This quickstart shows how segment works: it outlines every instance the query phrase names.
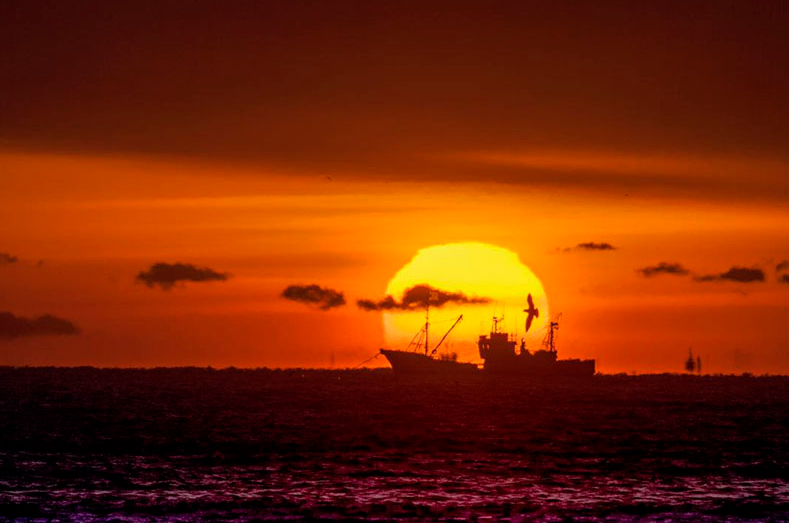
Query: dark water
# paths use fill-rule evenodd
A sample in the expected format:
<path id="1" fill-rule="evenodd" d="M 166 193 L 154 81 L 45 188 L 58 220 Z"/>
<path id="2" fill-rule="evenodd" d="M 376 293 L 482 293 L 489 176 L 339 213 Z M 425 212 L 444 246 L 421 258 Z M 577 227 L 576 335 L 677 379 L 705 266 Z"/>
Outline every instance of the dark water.
<path id="1" fill-rule="evenodd" d="M 581 521 L 789 521 L 789 378 L 647 376 L 598 377 L 586 383 L 429 383 L 398 380 L 387 371 L 270 371 L 34 369 L 0 369 L 0 520 L 34 521 L 200 521 L 298 519 Z"/>

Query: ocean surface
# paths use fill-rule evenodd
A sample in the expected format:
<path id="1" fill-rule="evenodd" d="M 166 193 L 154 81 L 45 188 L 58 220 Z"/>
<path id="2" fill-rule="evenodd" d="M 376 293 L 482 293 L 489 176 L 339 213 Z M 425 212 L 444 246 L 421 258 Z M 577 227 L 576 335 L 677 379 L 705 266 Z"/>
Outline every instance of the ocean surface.
<path id="1" fill-rule="evenodd" d="M 465 383 L 400 380 L 388 370 L 341 371 L 168 369 L 130 370 L 0 368 L 0 521 L 264 521 L 268 520 L 605 521 L 789 521 L 789 377 L 599 376 L 584 382 L 518 382 L 481 379 Z"/>

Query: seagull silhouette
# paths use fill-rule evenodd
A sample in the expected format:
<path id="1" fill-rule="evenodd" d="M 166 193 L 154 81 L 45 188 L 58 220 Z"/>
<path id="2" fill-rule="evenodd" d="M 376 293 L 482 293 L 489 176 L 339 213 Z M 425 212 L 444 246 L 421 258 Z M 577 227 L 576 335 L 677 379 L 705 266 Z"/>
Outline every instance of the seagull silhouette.
<path id="1" fill-rule="evenodd" d="M 533 319 L 539 317 L 539 311 L 534 305 L 533 299 L 530 293 L 527 298 L 528 306 L 529 308 L 523 311 L 527 313 L 527 317 L 525 325 L 525 331 L 528 332 L 532 323 Z"/>

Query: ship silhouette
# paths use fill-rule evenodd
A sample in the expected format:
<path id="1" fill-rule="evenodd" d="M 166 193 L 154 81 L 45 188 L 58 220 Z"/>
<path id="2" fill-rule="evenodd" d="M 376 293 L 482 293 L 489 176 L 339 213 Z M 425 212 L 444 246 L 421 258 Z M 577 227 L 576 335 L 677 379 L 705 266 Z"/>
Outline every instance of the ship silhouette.
<path id="1" fill-rule="evenodd" d="M 453 352 L 438 353 L 438 351 L 449 334 L 463 319 L 462 313 L 431 351 L 429 347 L 429 334 L 430 330 L 429 311 L 429 299 L 426 303 L 426 315 L 424 324 L 411 341 L 406 350 L 380 349 L 380 353 L 384 355 L 396 373 L 406 375 L 442 375 L 446 376 L 473 375 L 479 371 L 476 364 L 457 361 L 457 354 Z"/>
<path id="2" fill-rule="evenodd" d="M 502 318 L 493 317 L 492 328 L 489 334 L 479 336 L 478 343 L 479 354 L 483 361 L 481 367 L 475 363 L 457 361 L 457 353 L 439 353 L 438 350 L 446 338 L 463 317 L 459 316 L 455 322 L 431 351 L 429 347 L 429 303 L 426 307 L 425 323 L 405 350 L 380 349 L 380 353 L 386 357 L 395 373 L 402 375 L 419 375 L 460 376 L 491 375 L 513 377 L 542 378 L 569 378 L 590 377 L 595 374 L 595 359 L 559 359 L 556 347 L 556 332 L 559 326 L 558 317 L 549 323 L 548 331 L 539 350 L 531 351 L 526 348 L 525 341 L 521 340 L 519 349 L 516 353 L 517 338 L 499 329 Z M 530 328 L 533 319 L 540 315 L 529 294 L 526 325 L 526 331 Z"/>

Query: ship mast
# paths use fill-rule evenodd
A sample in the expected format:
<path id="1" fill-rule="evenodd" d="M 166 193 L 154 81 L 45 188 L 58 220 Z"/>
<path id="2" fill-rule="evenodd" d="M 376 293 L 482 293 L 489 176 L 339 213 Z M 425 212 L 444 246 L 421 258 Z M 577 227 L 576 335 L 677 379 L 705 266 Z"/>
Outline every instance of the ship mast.
<path id="1" fill-rule="evenodd" d="M 425 344 L 424 348 L 425 352 L 425 355 L 428 355 L 429 347 L 429 311 L 430 301 L 438 299 L 438 294 L 435 290 L 430 290 L 427 299 L 425 303 L 426 308 L 425 333 Z"/>
<path id="2" fill-rule="evenodd" d="M 425 333 L 425 347 L 424 345 L 425 355 L 428 355 L 429 345 L 429 298 L 426 304 L 426 310 Z"/>

